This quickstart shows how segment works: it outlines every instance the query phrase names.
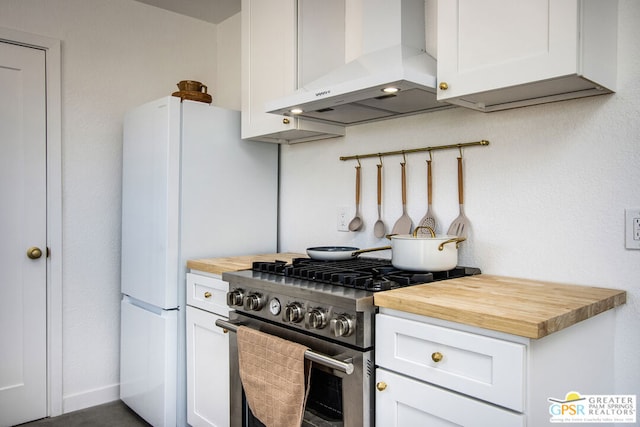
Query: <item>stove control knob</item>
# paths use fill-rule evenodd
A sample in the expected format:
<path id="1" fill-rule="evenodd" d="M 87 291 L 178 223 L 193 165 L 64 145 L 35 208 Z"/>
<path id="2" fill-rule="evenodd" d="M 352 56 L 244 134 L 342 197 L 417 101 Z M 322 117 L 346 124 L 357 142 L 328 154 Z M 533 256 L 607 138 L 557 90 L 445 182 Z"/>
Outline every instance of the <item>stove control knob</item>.
<path id="1" fill-rule="evenodd" d="M 283 320 L 295 323 L 299 323 L 304 317 L 303 312 L 303 308 L 301 304 L 297 302 L 293 302 L 287 304 L 284 309 L 283 314 Z"/>
<path id="2" fill-rule="evenodd" d="M 321 329 L 325 327 L 327 323 L 325 312 L 318 308 L 315 308 L 306 313 L 305 317 L 305 321 L 307 328 L 316 329 Z"/>
<path id="3" fill-rule="evenodd" d="M 261 294 L 256 293 L 252 293 L 247 296 L 244 301 L 244 306 L 245 310 L 250 311 L 258 311 L 262 309 L 264 305 L 264 299 Z"/>
<path id="4" fill-rule="evenodd" d="M 227 305 L 232 307 L 235 306 L 242 306 L 243 304 L 244 291 L 241 289 L 234 289 L 236 290 L 228 291 L 226 295 Z"/>
<path id="5" fill-rule="evenodd" d="M 346 337 L 350 336 L 353 332 L 355 328 L 354 322 L 349 315 L 339 315 L 331 320 L 330 324 L 331 330 L 336 337 Z"/>

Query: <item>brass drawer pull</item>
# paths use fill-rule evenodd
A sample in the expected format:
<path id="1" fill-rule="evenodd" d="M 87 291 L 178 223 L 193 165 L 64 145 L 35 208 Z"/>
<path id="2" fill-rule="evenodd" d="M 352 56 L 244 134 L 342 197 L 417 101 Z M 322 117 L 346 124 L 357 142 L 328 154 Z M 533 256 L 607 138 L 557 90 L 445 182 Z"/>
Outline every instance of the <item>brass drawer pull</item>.
<path id="1" fill-rule="evenodd" d="M 208 299 L 209 298 L 213 295 L 211 293 L 207 291 L 207 292 L 204 293 L 204 297 Z"/>
<path id="2" fill-rule="evenodd" d="M 376 387 L 378 391 L 383 391 L 387 388 L 387 384 L 386 383 L 381 381 L 376 384 Z"/>
<path id="3" fill-rule="evenodd" d="M 438 363 L 439 362 L 443 359 L 443 354 L 439 352 L 434 352 L 433 354 L 432 352 L 431 358 L 434 362 Z"/>

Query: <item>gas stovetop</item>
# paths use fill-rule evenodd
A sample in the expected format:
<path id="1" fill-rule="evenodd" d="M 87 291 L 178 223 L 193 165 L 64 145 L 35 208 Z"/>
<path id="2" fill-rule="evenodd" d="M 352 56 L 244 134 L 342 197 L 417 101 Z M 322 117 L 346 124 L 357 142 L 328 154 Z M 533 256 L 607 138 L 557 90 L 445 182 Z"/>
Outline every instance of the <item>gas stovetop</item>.
<path id="1" fill-rule="evenodd" d="M 361 289 L 373 292 L 388 290 L 392 289 L 471 275 L 480 273 L 479 268 L 457 267 L 451 270 L 439 272 L 413 272 L 396 269 L 388 259 L 366 258 L 359 258 L 341 261 L 322 261 L 305 258 L 296 258 L 289 264 L 283 261 L 267 262 L 253 262 L 252 271 L 269 273 L 343 287 Z"/>
<path id="2" fill-rule="evenodd" d="M 443 272 L 412 272 L 399 270 L 393 267 L 390 260 L 373 258 L 358 258 L 345 261 L 322 261 L 305 258 L 297 258 L 288 263 L 283 261 L 267 262 L 255 262 L 251 270 L 224 273 L 222 279 L 230 283 L 226 303 L 239 313 L 329 339 L 365 348 L 372 345 L 374 320 L 376 309 L 373 298 L 375 292 L 478 274 L 481 269 L 468 267 L 459 267 Z"/>

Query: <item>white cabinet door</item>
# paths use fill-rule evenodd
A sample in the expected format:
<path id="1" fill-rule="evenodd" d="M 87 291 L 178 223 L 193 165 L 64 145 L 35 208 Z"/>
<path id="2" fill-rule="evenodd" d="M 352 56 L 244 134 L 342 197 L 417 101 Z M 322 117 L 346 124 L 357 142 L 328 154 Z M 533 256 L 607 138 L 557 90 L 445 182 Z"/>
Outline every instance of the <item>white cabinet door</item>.
<path id="1" fill-rule="evenodd" d="M 388 427 L 420 427 L 424 426 L 435 427 L 470 426 L 515 427 L 525 425 L 523 415 L 508 411 L 419 381 L 379 368 L 376 371 L 376 425 Z"/>
<path id="2" fill-rule="evenodd" d="M 525 358 L 526 350 L 525 345 L 429 324 L 378 313 L 376 317 L 376 343 L 385 343 L 376 347 L 376 361 L 381 366 L 406 375 L 518 411 L 524 411 L 525 389 Z"/>
<path id="3" fill-rule="evenodd" d="M 501 0 L 440 0 L 438 4 L 438 100 L 445 101 L 484 111 L 489 111 L 563 99 L 612 92 L 599 86 L 603 86 L 613 90 L 615 85 L 617 1 L 607 2 L 568 0 L 564 1 L 534 0 L 523 1 Z"/>
<path id="4" fill-rule="evenodd" d="M 265 112 L 265 102 L 293 93 L 298 88 L 297 73 L 297 23 L 298 17 L 296 0 L 242 0 L 241 24 L 242 28 L 241 38 L 242 124 L 242 138 L 275 143 L 290 142 L 301 142 L 344 135 L 344 128 L 325 124 L 306 121 Z"/>
<path id="5" fill-rule="evenodd" d="M 230 418 L 229 399 L 229 357 L 228 353 L 229 337 L 223 330 L 215 325 L 215 320 L 227 318 L 192 307 L 188 306 L 186 314 L 187 332 L 187 422 L 194 427 L 228 427 Z"/>

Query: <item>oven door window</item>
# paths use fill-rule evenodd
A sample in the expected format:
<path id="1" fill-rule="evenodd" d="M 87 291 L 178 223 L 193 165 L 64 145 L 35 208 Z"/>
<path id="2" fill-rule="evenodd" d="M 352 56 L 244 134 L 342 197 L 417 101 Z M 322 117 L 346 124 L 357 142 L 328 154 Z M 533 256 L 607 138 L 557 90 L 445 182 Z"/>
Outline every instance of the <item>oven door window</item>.
<path id="1" fill-rule="evenodd" d="M 302 427 L 340 427 L 344 425 L 343 416 L 343 404 L 342 379 L 330 373 L 318 368 L 312 368 L 311 373 L 310 388 L 305 409 L 305 413 L 303 418 Z M 246 401 L 246 398 L 243 391 L 243 404 L 244 408 L 243 415 L 244 419 L 242 424 L 248 427 L 265 427 L 251 412 Z"/>

